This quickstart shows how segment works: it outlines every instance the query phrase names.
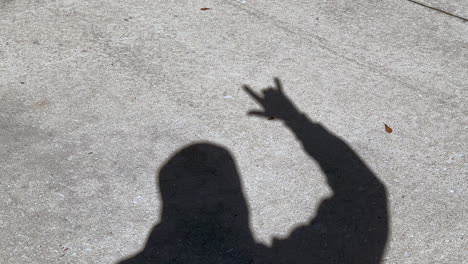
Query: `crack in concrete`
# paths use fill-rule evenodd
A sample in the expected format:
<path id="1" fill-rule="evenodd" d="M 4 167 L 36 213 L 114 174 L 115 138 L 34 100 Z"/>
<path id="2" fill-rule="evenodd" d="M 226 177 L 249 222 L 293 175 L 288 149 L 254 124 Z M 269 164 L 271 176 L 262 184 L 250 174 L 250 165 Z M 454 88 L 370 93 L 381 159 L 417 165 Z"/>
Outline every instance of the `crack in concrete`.
<path id="1" fill-rule="evenodd" d="M 467 23 L 468 19 L 454 14 L 448 12 L 440 9 L 438 8 L 432 7 L 422 3 L 412 0 L 406 0 L 408 1 L 416 4 L 442 13 L 462 20 Z"/>
<path id="2" fill-rule="evenodd" d="M 333 45 L 326 39 L 317 35 L 297 27 L 290 25 L 283 21 L 276 19 L 272 16 L 250 7 L 248 8 L 241 5 L 235 2 L 228 2 L 226 3 L 256 18 L 261 21 L 264 21 L 271 24 L 287 33 L 292 35 L 309 44 L 311 43 L 324 50 L 333 56 L 340 58 L 353 64 L 368 70 L 376 75 L 395 82 L 410 89 L 414 94 L 423 94 L 427 96 L 430 96 L 432 92 L 418 87 L 404 80 L 397 75 L 399 74 L 394 72 L 388 73 L 384 73 L 389 70 L 381 67 L 384 67 L 381 65 L 377 65 L 372 62 L 357 60 L 353 55 L 349 56 L 344 54 L 342 50 L 337 49 L 337 47 Z"/>

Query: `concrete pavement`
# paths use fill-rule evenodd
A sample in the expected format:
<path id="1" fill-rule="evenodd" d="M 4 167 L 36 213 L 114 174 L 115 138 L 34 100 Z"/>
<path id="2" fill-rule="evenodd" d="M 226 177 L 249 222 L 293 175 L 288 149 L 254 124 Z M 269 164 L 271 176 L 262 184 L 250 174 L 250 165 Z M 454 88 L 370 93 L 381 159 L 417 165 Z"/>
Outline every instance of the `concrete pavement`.
<path id="1" fill-rule="evenodd" d="M 285 238 L 298 226 L 308 222 L 314 216 L 320 201 L 332 194 L 318 165 L 306 155 L 292 133 L 281 123 L 246 116 L 247 110 L 259 108 L 241 89 L 247 83 L 256 90 L 272 85 L 274 76 L 281 79 L 286 93 L 309 118 L 320 123 L 347 142 L 385 185 L 388 193 L 390 232 L 383 263 L 462 263 L 467 261 L 467 151 L 468 24 L 458 19 L 407 1 L 266 1 L 262 0 L 202 1 L 54 1 L 10 0 L 0 2 L 0 192 L 0 263 L 115 263 L 141 250 L 153 226 L 159 222 L 162 204 L 156 183 L 159 169 L 178 149 L 198 141 L 210 141 L 223 146 L 234 155 L 250 213 L 250 227 L 256 240 L 268 246 L 274 237 Z M 431 0 L 423 2 L 466 17 L 467 13 L 462 1 Z M 384 123 L 393 129 L 392 133 L 385 132 Z"/>

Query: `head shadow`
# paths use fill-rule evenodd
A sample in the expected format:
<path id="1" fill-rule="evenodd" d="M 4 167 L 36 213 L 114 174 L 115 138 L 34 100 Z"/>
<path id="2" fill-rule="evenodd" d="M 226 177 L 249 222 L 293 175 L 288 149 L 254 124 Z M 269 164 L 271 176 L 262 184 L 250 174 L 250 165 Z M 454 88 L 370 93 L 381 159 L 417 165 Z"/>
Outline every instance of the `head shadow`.
<path id="1" fill-rule="evenodd" d="M 249 227 L 249 213 L 240 178 L 235 161 L 231 153 L 225 148 L 209 142 L 200 142 L 184 147 L 171 157 L 160 169 L 157 178 L 157 184 L 160 191 L 162 203 L 161 221 L 152 231 L 143 251 L 122 263 L 251 263 L 255 246 Z"/>
<path id="2" fill-rule="evenodd" d="M 212 143 L 204 142 L 190 145 L 180 150 L 166 162 L 159 172 L 158 184 L 163 204 L 162 215 L 162 221 L 189 223 L 198 222 L 208 225 L 215 225 L 219 227 L 228 223 L 231 229 L 244 229 L 244 225 L 248 223 L 248 210 L 245 198 L 243 194 L 240 177 L 232 154 L 227 149 Z"/>

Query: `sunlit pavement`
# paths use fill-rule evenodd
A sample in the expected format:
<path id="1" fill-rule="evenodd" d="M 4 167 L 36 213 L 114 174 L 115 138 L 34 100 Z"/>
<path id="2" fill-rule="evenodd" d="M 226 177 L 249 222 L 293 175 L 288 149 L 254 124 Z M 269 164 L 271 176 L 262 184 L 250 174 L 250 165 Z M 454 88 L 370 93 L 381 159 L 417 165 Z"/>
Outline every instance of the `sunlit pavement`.
<path id="1" fill-rule="evenodd" d="M 202 1 L 57 1 L 1 0 L 0 6 L 0 211 L 0 263 L 115 263 L 141 250 L 153 226 L 159 222 L 162 205 L 157 184 L 158 170 L 177 150 L 194 142 L 209 141 L 227 148 L 235 158 L 250 212 L 250 227 L 258 242 L 270 245 L 275 237 L 283 238 L 300 225 L 306 224 L 314 216 L 321 201 L 332 194 L 318 165 L 306 155 L 294 136 L 282 122 L 247 116 L 248 111 L 259 107 L 241 88 L 247 83 L 255 92 L 272 85 L 275 77 L 282 81 L 285 92 L 303 113 L 343 139 L 356 151 L 387 188 L 390 230 L 383 263 L 464 263 L 467 259 L 467 174 L 468 22 L 468 10 L 464 0 L 378 1 L 310 1 L 222 0 Z"/>

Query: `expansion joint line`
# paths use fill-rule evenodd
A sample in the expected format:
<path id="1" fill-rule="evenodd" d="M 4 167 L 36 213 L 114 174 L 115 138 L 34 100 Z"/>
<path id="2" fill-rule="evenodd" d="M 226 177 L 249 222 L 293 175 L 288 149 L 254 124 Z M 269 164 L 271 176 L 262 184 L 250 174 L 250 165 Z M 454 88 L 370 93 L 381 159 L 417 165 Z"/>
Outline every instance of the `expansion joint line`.
<path id="1" fill-rule="evenodd" d="M 450 16 L 463 20 L 465 23 L 466 21 L 467 23 L 468 19 L 454 14 L 448 12 L 434 7 L 429 6 L 425 4 L 412 0 L 406 0 L 408 1 L 419 5 L 436 11 L 439 12 L 443 13 Z"/>

